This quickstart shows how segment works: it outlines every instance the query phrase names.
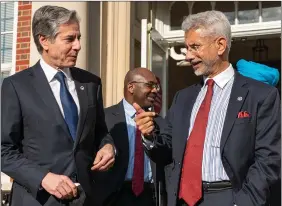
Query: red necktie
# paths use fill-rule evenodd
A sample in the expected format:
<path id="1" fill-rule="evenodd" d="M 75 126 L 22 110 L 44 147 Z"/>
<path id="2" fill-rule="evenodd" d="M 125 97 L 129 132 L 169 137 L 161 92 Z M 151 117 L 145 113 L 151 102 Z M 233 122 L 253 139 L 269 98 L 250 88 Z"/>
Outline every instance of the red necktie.
<path id="1" fill-rule="evenodd" d="M 135 145 L 135 146 L 134 167 L 132 181 L 132 189 L 135 195 L 137 196 L 141 194 L 143 190 L 144 184 L 144 152 L 142 144 L 141 134 L 140 130 L 136 128 Z"/>
<path id="2" fill-rule="evenodd" d="M 181 179 L 180 184 L 179 198 L 184 200 L 189 206 L 194 206 L 199 200 L 202 196 L 202 163 L 204 144 L 208 119 L 213 92 L 214 79 L 209 79 L 206 84 L 208 85 L 207 92 L 205 97 L 200 107 L 196 117 L 195 122 L 186 146 L 183 163 Z"/>

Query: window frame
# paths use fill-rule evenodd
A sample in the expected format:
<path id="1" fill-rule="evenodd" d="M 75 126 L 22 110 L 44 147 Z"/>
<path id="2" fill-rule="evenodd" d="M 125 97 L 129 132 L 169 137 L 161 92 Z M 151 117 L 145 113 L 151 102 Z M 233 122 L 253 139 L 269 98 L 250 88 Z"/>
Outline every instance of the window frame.
<path id="1" fill-rule="evenodd" d="M 11 75 L 15 73 L 16 69 L 16 57 L 17 39 L 17 33 L 18 15 L 18 2 L 13 2 L 14 4 L 14 14 L 13 25 L 13 29 L 14 30 L 10 31 L 1 32 L 1 36 L 3 34 L 11 34 L 12 32 L 13 36 L 12 53 L 12 62 L 8 63 L 1 63 L 1 76 L 1 78 L 3 74 L 2 73 L 9 73 L 9 75 Z M 3 4 L 10 3 L 12 2 L 8 1 L 4 1 L 6 2 L 1 2 L 1 7 Z"/>

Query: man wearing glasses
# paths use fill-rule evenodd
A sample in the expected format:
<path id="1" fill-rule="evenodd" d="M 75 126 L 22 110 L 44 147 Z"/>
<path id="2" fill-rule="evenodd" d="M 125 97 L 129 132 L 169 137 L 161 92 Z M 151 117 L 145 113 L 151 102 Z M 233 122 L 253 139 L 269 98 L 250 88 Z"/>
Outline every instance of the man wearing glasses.
<path id="1" fill-rule="evenodd" d="M 134 118 L 137 112 L 132 105 L 136 101 L 145 110 L 151 110 L 153 106 L 158 93 L 161 88 L 154 74 L 146 68 L 136 68 L 131 70 L 126 74 L 124 82 L 124 98 L 117 104 L 105 109 L 105 117 L 108 128 L 114 140 L 117 152 L 115 163 L 111 170 L 101 173 L 96 173 L 94 178 L 97 188 L 96 196 L 100 198 L 100 202 L 96 205 L 127 206 L 150 206 L 163 205 L 164 196 L 162 195 L 163 200 L 160 201 L 160 194 L 164 192 L 164 171 L 162 166 L 156 164 L 149 160 L 143 149 L 140 130 L 136 130 Z"/>
<path id="2" fill-rule="evenodd" d="M 270 188 L 277 182 L 280 173 L 281 109 L 280 100 L 278 90 L 274 87 L 243 76 L 234 70 L 228 59 L 231 43 L 231 27 L 225 15 L 218 11 L 208 11 L 187 16 L 181 27 L 185 33 L 185 44 L 187 48 L 186 60 L 192 65 L 195 75 L 203 77 L 201 82 L 179 91 L 175 96 L 166 118 L 165 125 L 160 126 L 160 133 L 154 133 L 157 122 L 153 121 L 155 114 L 140 108 L 137 104 L 133 104 L 138 113 L 135 119 L 138 126 L 147 142 L 145 142 L 147 153 L 155 162 L 169 165 L 165 167 L 168 172 L 168 206 L 179 206 L 264 206 L 268 205 L 270 194 Z"/>

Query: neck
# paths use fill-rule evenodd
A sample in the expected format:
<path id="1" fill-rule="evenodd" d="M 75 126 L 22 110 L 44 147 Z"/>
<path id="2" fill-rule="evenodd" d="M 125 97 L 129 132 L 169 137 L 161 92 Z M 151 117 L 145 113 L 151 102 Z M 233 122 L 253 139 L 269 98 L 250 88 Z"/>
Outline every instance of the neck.
<path id="1" fill-rule="evenodd" d="M 58 70 L 60 68 L 56 66 L 52 63 L 52 62 L 47 54 L 43 51 L 42 56 L 42 58 L 49 66 L 53 67 L 53 68 Z"/>
<path id="2" fill-rule="evenodd" d="M 227 61 L 221 61 L 223 62 L 218 63 L 220 64 L 214 65 L 213 72 L 206 76 L 206 77 L 211 78 L 215 77 L 216 76 L 227 69 L 229 67 L 230 63 Z"/>

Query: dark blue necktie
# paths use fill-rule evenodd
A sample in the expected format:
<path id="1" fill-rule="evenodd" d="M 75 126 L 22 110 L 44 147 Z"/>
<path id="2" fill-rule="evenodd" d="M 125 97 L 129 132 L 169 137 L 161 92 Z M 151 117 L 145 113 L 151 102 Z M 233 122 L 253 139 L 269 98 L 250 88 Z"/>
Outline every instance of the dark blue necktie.
<path id="1" fill-rule="evenodd" d="M 67 123 L 70 133 L 74 141 L 76 137 L 77 126 L 78 122 L 78 110 L 76 105 L 66 85 L 65 80 L 65 76 L 63 72 L 57 72 L 57 73 L 55 76 L 55 77 L 60 83 L 61 84 L 60 89 L 60 96 L 63 109 L 66 123 Z"/>

